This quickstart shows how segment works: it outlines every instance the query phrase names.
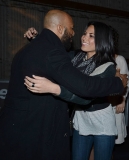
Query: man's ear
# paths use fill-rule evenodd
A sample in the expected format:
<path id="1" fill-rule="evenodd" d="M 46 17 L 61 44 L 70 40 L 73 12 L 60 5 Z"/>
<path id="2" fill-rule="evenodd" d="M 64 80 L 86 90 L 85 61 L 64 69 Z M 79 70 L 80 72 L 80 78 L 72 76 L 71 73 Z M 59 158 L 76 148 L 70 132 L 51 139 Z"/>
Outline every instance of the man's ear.
<path id="1" fill-rule="evenodd" d="M 62 36 L 64 34 L 65 28 L 61 25 L 57 25 L 57 29 L 58 33 Z"/>

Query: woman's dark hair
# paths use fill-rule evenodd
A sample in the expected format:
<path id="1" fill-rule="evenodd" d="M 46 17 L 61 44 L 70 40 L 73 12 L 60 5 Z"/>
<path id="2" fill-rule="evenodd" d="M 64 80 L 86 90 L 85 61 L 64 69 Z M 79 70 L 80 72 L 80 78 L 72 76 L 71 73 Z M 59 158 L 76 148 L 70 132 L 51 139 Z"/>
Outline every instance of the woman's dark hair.
<path id="1" fill-rule="evenodd" d="M 101 22 L 93 21 L 91 22 L 89 22 L 86 28 L 86 29 L 91 25 L 95 26 L 94 27 L 95 35 L 95 46 L 96 54 L 94 55 L 94 59 L 96 63 L 96 65 L 101 65 L 107 62 L 114 62 L 112 63 L 116 64 L 114 58 L 115 55 L 114 50 L 114 43 L 113 32 L 111 27 Z"/>

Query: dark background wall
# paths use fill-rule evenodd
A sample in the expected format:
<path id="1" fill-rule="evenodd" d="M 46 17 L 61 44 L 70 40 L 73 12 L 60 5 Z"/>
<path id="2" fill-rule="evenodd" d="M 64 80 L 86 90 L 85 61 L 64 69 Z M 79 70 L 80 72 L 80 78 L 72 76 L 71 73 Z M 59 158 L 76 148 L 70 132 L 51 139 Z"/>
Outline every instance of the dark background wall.
<path id="1" fill-rule="evenodd" d="M 0 0 L 0 109 L 2 108 L 7 91 L 9 76 L 10 78 L 10 71 L 12 60 L 14 56 L 17 52 L 19 50 L 29 42 L 23 37 L 24 32 L 31 26 L 35 27 L 40 33 L 42 29 L 42 25 L 44 16 L 47 11 L 54 8 L 58 8 L 63 10 L 69 13 L 73 17 L 75 25 L 75 31 L 76 33 L 74 39 L 73 48 L 78 49 L 80 46 L 80 38 L 88 21 L 93 20 L 104 22 L 110 25 L 115 28 L 118 32 L 119 36 L 119 54 L 123 55 L 126 59 L 129 64 L 129 30 L 129 0 Z M 129 139 L 127 136 L 125 145 L 119 147 L 116 151 L 118 151 L 114 155 L 114 160 L 125 160 L 129 159 L 128 150 Z M 129 120 L 128 116 L 129 112 L 129 98 L 127 98 L 126 109 L 125 114 L 126 120 L 126 124 L 129 125 Z"/>
<path id="2" fill-rule="evenodd" d="M 119 35 L 119 53 L 123 55 L 127 60 L 129 57 L 128 50 L 129 52 L 129 38 L 128 34 L 129 24 L 129 1 L 125 0 L 81 0 L 64 0 L 60 1 L 56 0 L 52 1 L 52 0 L 37 0 L 28 1 L 4 0 L 0 0 L 0 21 L 1 19 L 0 26 L 0 80 L 4 79 L 8 80 L 10 76 L 10 70 L 11 64 L 13 57 L 17 52 L 20 49 L 29 42 L 25 39 L 23 37 L 24 32 L 30 27 L 33 26 L 41 33 L 43 20 L 45 14 L 49 9 L 58 8 L 68 12 L 72 16 L 74 20 L 75 26 L 75 31 L 76 33 L 74 38 L 73 47 L 76 49 L 80 47 L 80 38 L 87 22 L 91 20 L 95 20 L 104 22 L 114 27 L 118 31 Z"/>

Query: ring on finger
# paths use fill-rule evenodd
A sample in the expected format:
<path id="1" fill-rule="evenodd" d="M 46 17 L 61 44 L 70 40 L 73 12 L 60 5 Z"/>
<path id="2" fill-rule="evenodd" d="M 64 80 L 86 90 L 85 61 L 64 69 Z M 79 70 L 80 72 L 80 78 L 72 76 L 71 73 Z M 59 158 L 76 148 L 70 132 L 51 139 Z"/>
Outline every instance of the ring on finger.
<path id="1" fill-rule="evenodd" d="M 35 85 L 35 83 L 32 83 L 32 87 L 36 86 Z"/>

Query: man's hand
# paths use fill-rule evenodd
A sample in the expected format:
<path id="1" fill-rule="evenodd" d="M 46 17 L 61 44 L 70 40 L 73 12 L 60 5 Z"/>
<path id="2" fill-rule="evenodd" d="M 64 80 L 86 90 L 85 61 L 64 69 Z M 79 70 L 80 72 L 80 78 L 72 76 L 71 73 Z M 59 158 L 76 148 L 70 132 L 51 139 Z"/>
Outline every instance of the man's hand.
<path id="1" fill-rule="evenodd" d="M 127 74 L 120 74 L 120 69 L 117 69 L 116 71 L 116 75 L 115 76 L 120 78 L 122 81 L 124 87 L 128 86 L 127 85 L 128 78 Z"/>
<path id="2" fill-rule="evenodd" d="M 38 34 L 37 30 L 33 27 L 29 28 L 28 29 L 24 34 L 24 37 L 27 37 L 28 39 L 32 39 L 30 38 L 34 39 Z"/>

